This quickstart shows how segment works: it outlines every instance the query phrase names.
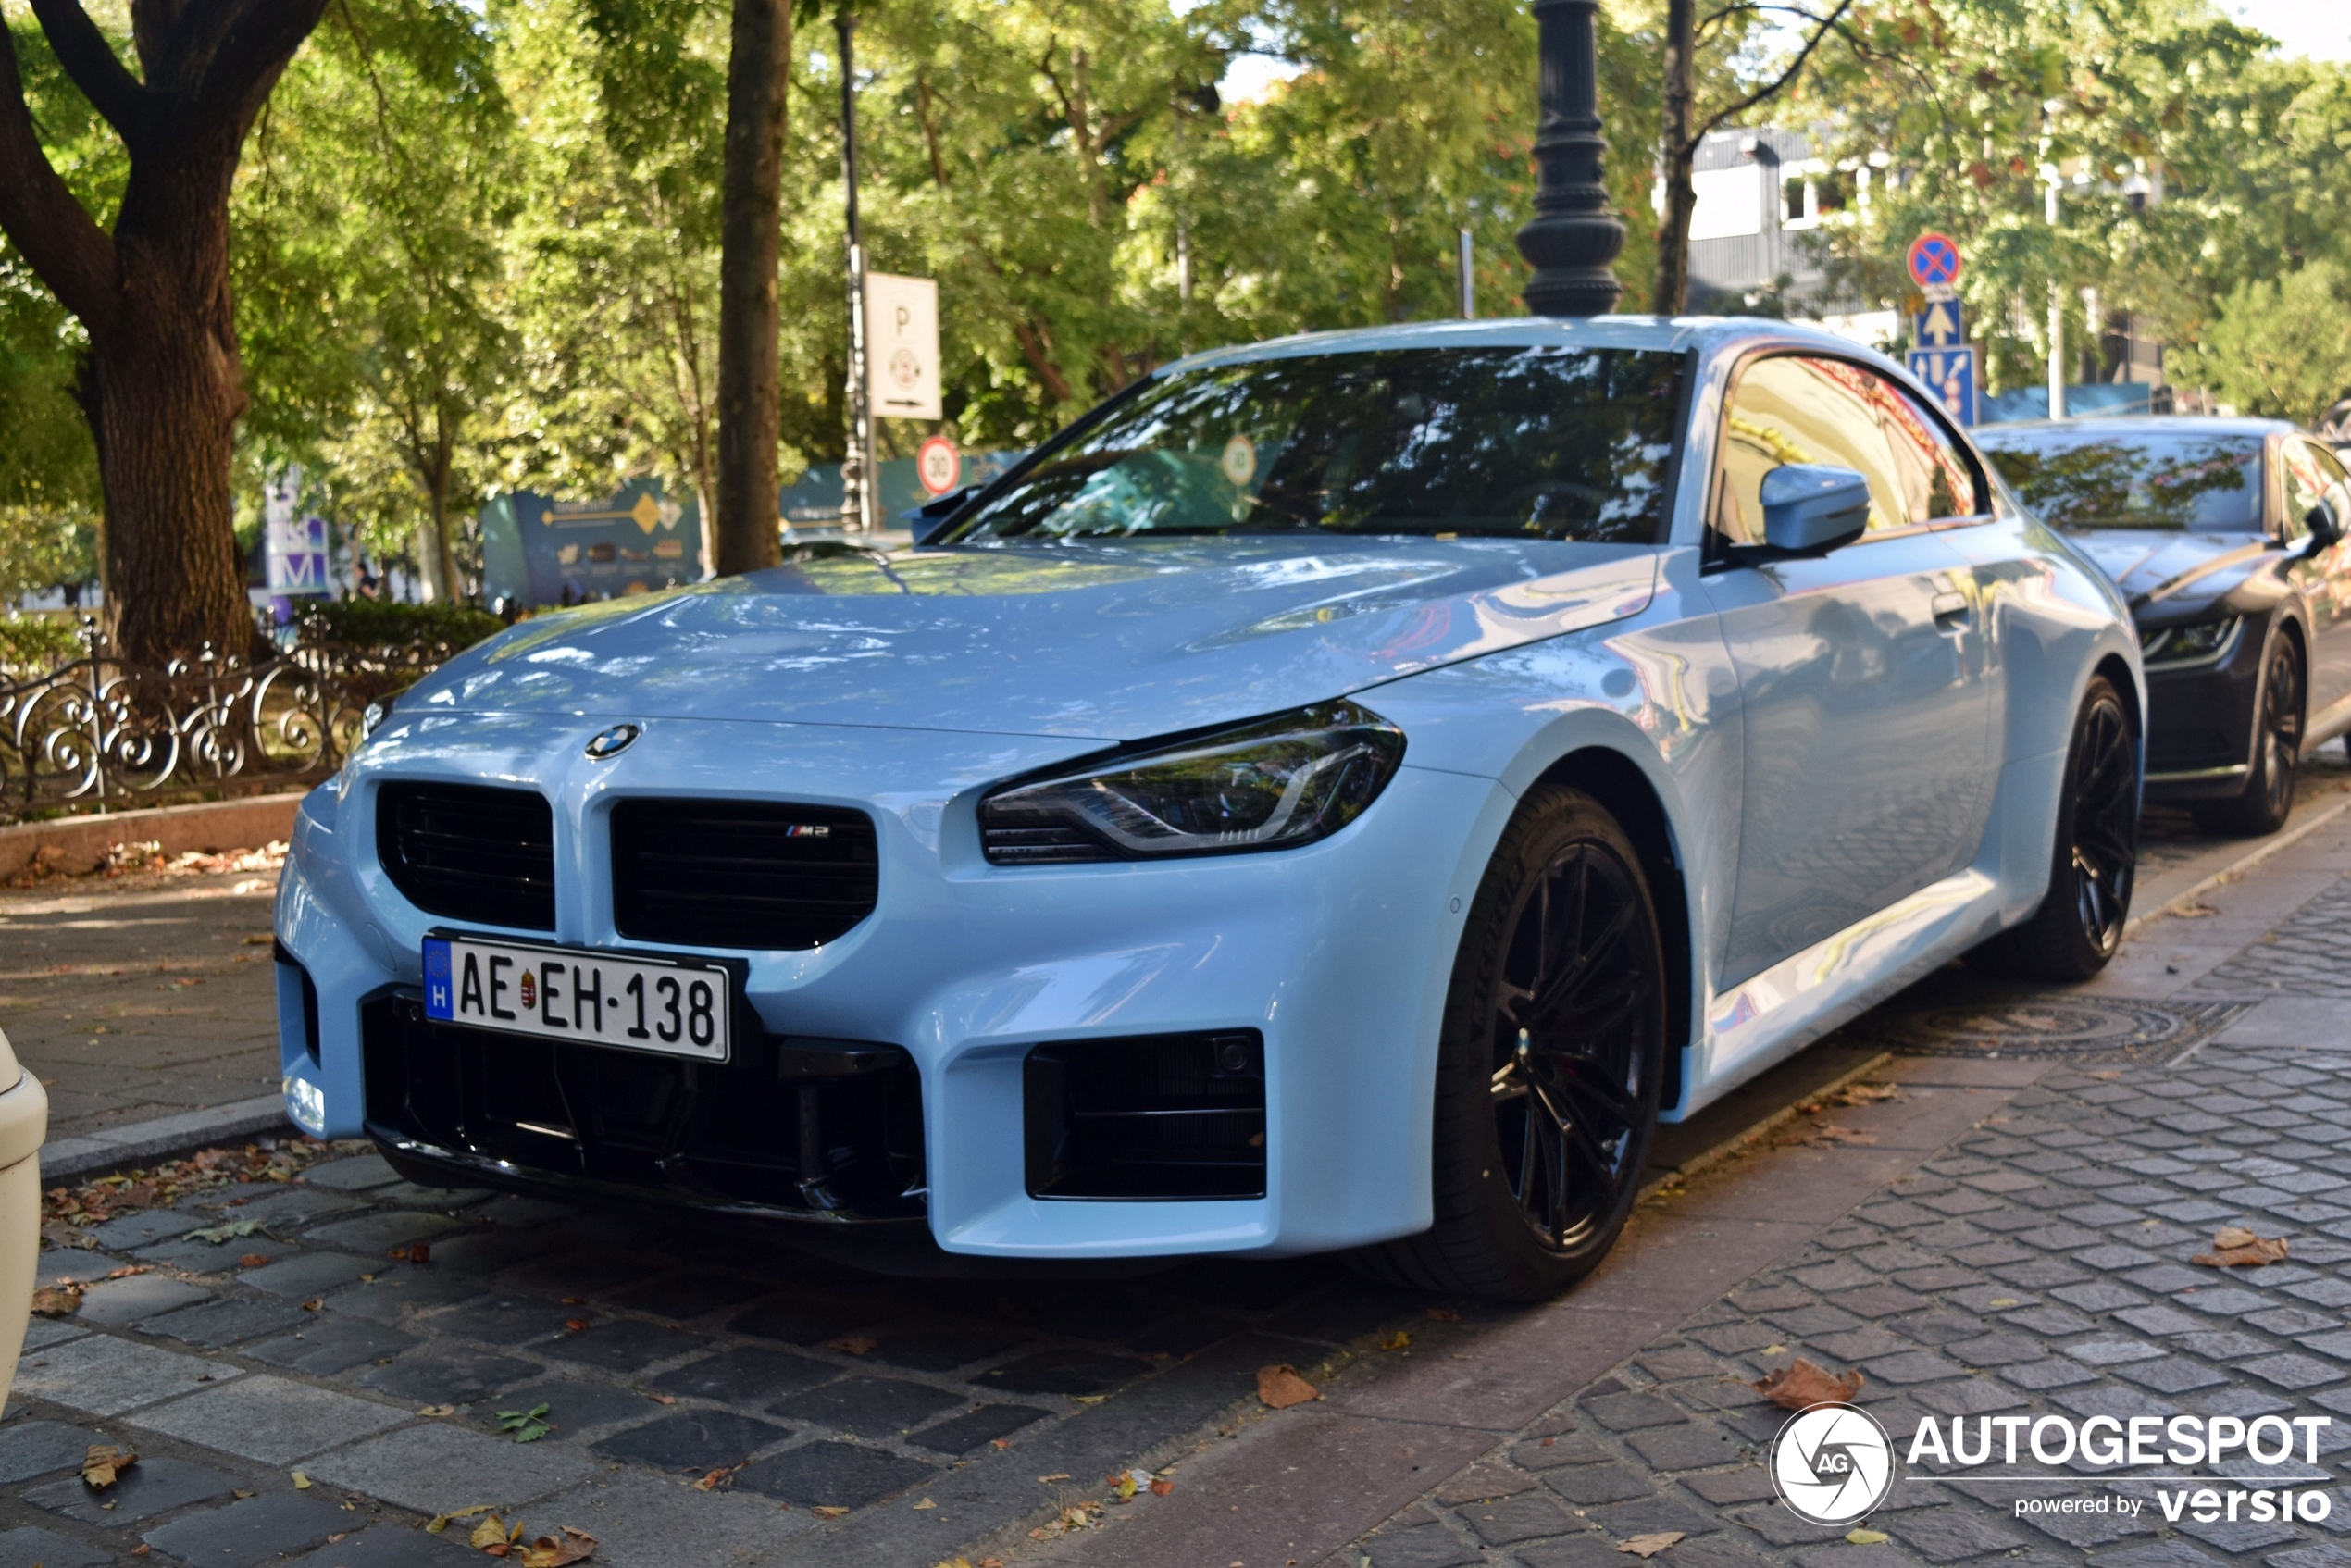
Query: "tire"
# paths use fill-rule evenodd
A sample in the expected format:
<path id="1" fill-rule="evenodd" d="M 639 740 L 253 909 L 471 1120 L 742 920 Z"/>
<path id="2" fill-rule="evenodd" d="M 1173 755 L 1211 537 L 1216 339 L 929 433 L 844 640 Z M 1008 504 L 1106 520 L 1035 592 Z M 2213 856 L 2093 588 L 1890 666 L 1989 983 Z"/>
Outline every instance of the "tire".
<path id="1" fill-rule="evenodd" d="M 1374 1276 L 1426 1289 L 1513 1302 L 1548 1299 L 1588 1273 L 1613 1245 L 1636 1201 L 1659 1105 L 1668 1014 L 1664 949 L 1655 903 L 1634 846 L 1613 817 L 1589 795 L 1553 785 L 1532 790 L 1502 838 L 1472 905 L 1454 968 L 1442 1025 L 1434 1114 L 1433 1226 L 1423 1234 L 1371 1250 L 1359 1260 Z"/>
<path id="2" fill-rule="evenodd" d="M 2199 826 L 2212 832 L 2241 836 L 2263 836 L 2279 831 L 2290 815 L 2295 797 L 2303 721 L 2304 678 L 2300 652 L 2291 638 L 2276 636 L 2264 660 L 2251 765 L 2243 792 L 2229 800 L 2194 803 L 2190 813 Z"/>
<path id="3" fill-rule="evenodd" d="M 2034 915 L 1970 955 L 1980 967 L 2055 981 L 2083 981 L 2100 972 L 2119 950 L 2133 883 L 2140 787 L 2138 738 L 2128 709 L 2108 679 L 2094 677 L 2077 716 L 2061 790 L 2049 890 Z"/>

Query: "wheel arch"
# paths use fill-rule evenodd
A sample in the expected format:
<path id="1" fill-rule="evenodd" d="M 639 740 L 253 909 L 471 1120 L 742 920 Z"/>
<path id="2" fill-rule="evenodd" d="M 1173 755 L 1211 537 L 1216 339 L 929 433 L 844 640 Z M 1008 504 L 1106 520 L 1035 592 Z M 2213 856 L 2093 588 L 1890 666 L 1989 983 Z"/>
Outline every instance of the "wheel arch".
<path id="1" fill-rule="evenodd" d="M 1668 1110 L 1679 1105 L 1684 1092 L 1684 1059 L 1695 1039 L 1693 908 L 1687 883 L 1688 873 L 1665 801 L 1642 767 L 1624 753 L 1606 746 L 1586 745 L 1561 757 L 1543 771 L 1538 780 L 1581 790 L 1594 798 L 1615 817 L 1634 843 L 1658 910 L 1665 953 L 1668 986 L 1668 1038 L 1676 1047 L 1666 1052 L 1660 1104 Z"/>

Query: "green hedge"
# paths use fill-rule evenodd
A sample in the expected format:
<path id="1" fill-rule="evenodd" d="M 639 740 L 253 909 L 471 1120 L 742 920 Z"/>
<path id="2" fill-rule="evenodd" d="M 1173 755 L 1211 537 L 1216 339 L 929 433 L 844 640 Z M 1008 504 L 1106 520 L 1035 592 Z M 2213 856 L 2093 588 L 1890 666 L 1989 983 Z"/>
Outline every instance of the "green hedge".
<path id="1" fill-rule="evenodd" d="M 74 622 L 66 619 L 8 615 L 0 617 L 0 666 L 14 670 L 44 670 L 81 656 L 84 651 Z"/>
<path id="2" fill-rule="evenodd" d="M 445 603 L 417 604 L 355 598 L 319 602 L 304 612 L 305 618 L 314 612 L 323 622 L 328 641 L 365 645 L 396 645 L 446 643 L 453 649 L 466 648 L 504 628 L 497 616 L 463 604 Z"/>

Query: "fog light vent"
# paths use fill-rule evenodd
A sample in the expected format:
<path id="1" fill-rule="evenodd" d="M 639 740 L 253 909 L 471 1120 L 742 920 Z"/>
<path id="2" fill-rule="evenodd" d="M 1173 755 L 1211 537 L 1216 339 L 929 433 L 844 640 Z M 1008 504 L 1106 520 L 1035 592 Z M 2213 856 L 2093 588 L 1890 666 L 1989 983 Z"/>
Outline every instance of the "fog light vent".
<path id="1" fill-rule="evenodd" d="M 1258 1030 L 1117 1038 L 1038 1046 L 1027 1056 L 1025 1070 L 1026 1185 L 1031 1196 L 1059 1199 L 1147 1200 L 1259 1198 L 1266 1192 L 1266 1117 L 1264 1049 Z"/>

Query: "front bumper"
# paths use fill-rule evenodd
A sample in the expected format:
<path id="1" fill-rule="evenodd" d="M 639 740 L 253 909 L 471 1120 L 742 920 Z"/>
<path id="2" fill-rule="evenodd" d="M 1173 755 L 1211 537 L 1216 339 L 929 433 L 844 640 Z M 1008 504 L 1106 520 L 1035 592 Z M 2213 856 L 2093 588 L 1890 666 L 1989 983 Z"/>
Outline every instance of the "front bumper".
<path id="1" fill-rule="evenodd" d="M 2169 669 L 2159 664 L 2146 668 L 2148 698 L 2146 793 L 2149 800 L 2173 803 L 2233 797 L 2243 791 L 2249 775 L 2253 729 L 2259 696 L 2259 678 L 2265 644 L 2258 624 L 2248 624 L 2225 657 L 2214 664 Z"/>
<path id="2" fill-rule="evenodd" d="M 558 942 L 628 948 L 614 932 L 605 825 L 613 803 L 632 795 L 753 797 L 865 809 L 877 823 L 879 907 L 840 940 L 804 951 L 747 952 L 746 997 L 765 1030 L 782 1040 L 867 1041 L 902 1051 L 920 1086 L 920 1213 L 946 1251 L 1031 1259 L 1325 1251 L 1416 1232 L 1428 1225 L 1430 1101 L 1438 1022 L 1462 917 L 1512 803 L 1495 781 L 1406 765 L 1364 816 L 1330 840 L 1295 851 L 1138 865 L 994 868 L 978 852 L 976 797 L 990 780 L 1088 749 L 1085 742 L 665 720 L 614 763 L 586 764 L 578 741 L 609 721 L 590 716 L 554 727 L 536 716 L 442 718 L 429 745 L 369 749 L 351 776 L 305 801 L 280 894 L 281 1058 L 297 1122 L 320 1137 L 397 1132 L 372 1119 L 363 1011 L 419 984 L 424 932 L 451 923 L 408 905 L 374 864 L 373 788 L 390 777 L 484 780 L 542 790 L 555 808 Z M 1249 1030 L 1263 1050 L 1263 1197 L 1078 1201 L 1031 1196 L 1027 1059 L 1039 1045 Z M 512 1160 L 461 1174 L 506 1185 L 558 1185 L 578 1175 Z M 418 1163 L 466 1153 L 429 1139 L 392 1136 L 387 1146 Z M 773 1110 L 777 1171 L 802 1133 Z M 621 1184 L 631 1196 L 659 1192 L 651 1179 Z"/>

